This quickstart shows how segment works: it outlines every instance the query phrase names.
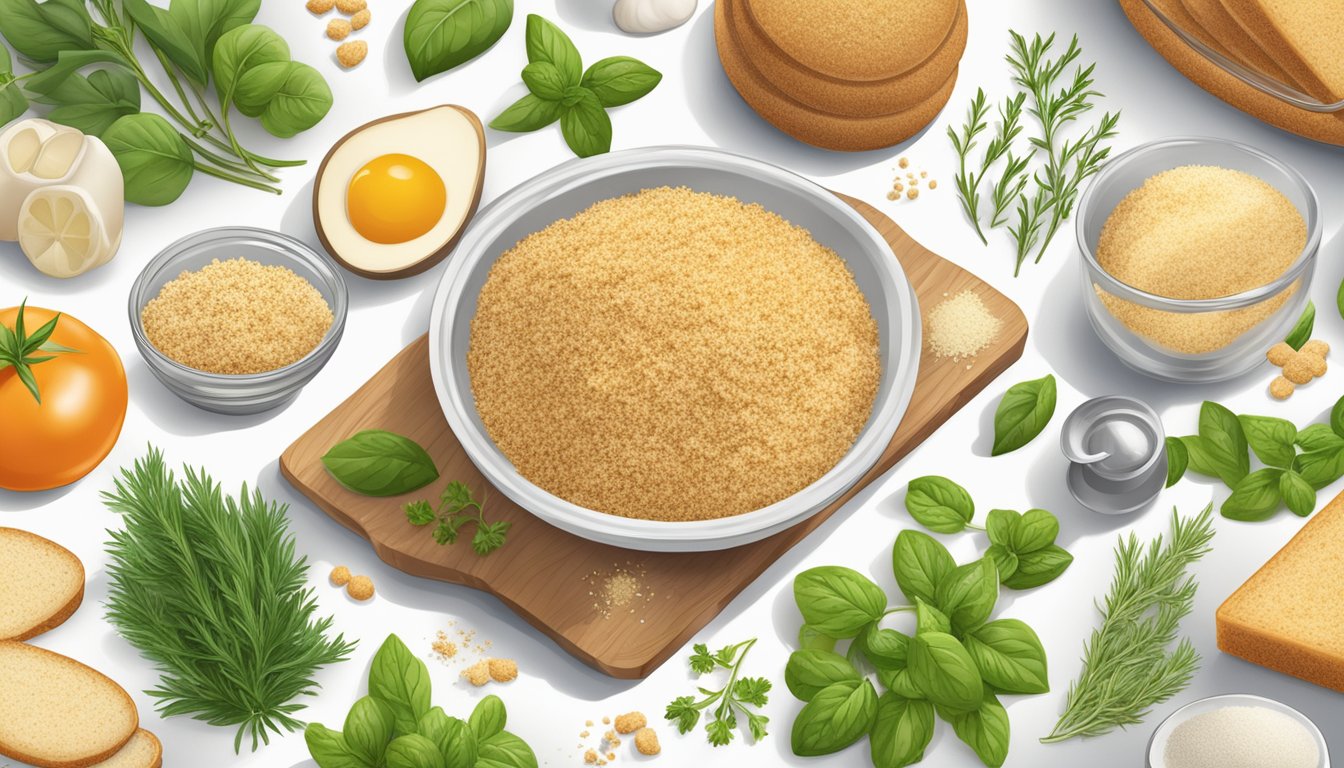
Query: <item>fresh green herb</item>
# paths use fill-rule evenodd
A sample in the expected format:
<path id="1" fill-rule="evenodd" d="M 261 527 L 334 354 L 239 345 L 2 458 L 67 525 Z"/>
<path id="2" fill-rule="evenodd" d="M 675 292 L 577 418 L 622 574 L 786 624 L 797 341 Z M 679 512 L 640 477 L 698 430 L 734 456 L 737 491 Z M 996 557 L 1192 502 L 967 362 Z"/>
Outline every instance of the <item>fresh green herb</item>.
<path id="1" fill-rule="evenodd" d="M 405 52 L 415 78 L 419 81 L 459 66 L 479 56 L 495 44 L 511 25 L 514 9 L 512 0 L 415 0 L 406 18 L 403 42 Z"/>
<path id="2" fill-rule="evenodd" d="M 1341 317 L 1344 317 L 1344 280 L 1342 280 L 1337 292 L 1337 310 Z"/>
<path id="3" fill-rule="evenodd" d="M 965 529 L 974 516 L 974 503 L 968 492 L 962 487 L 944 477 L 926 476 L 911 481 L 908 486 L 904 505 L 915 520 L 932 531 L 949 534 L 957 533 Z"/>
<path id="4" fill-rule="evenodd" d="M 1052 417 L 1056 406 L 1057 390 L 1055 378 L 1050 374 L 1043 378 L 1019 383 L 1010 387 L 997 406 L 994 421 L 995 437 L 991 454 L 996 456 L 1017 450 L 1030 442 L 1041 433 Z"/>
<path id="5" fill-rule="evenodd" d="M 1007 98 L 998 109 L 999 116 L 995 135 L 987 145 L 978 170 L 967 170 L 967 158 L 976 144 L 976 138 L 988 128 L 985 119 L 988 109 L 984 90 L 980 89 L 970 105 L 968 119 L 959 133 L 949 125 L 948 135 L 959 158 L 959 171 L 954 178 L 963 210 L 982 242 L 988 244 L 981 224 L 979 212 L 980 202 L 979 187 L 991 169 L 1006 155 L 1008 159 L 1005 173 L 993 190 L 994 211 L 990 218 L 991 228 L 1003 213 L 1002 198 L 1014 184 L 1012 177 L 1022 174 L 1029 158 L 1015 158 L 1011 152 L 1012 144 L 1022 131 L 1021 118 L 1025 94 L 1020 94 Z"/>
<path id="6" fill-rule="evenodd" d="M 740 676 L 742 666 L 750 650 L 756 642 L 754 638 L 737 644 L 726 646 L 711 654 L 706 644 L 695 644 L 690 661 L 691 670 L 700 677 L 721 669 L 729 670 L 727 684 L 717 690 L 698 688 L 703 697 L 685 696 L 677 698 L 666 707 L 665 718 L 674 723 L 680 733 L 687 734 L 697 726 L 703 712 L 714 707 L 705 725 L 708 741 L 715 747 L 729 744 L 735 736 L 739 715 L 745 719 L 753 741 L 758 742 L 767 735 L 768 718 L 754 710 L 766 706 L 772 685 L 766 678 L 750 678 Z"/>
<path id="7" fill-rule="evenodd" d="M 227 497 L 205 473 L 189 468 L 181 481 L 166 468 L 160 451 L 154 450 L 121 474 L 114 491 L 103 495 L 108 507 L 121 515 L 126 527 L 111 533 L 107 618 L 122 636 L 157 666 L 160 685 L 148 691 L 163 716 L 187 715 L 217 726 L 238 726 L 234 750 L 239 750 L 245 734 L 251 737 L 253 751 L 274 734 L 303 727 L 293 715 L 304 706 L 296 700 L 316 693 L 315 675 L 320 667 L 347 659 L 354 646 L 341 636 L 329 640 L 331 618 L 314 619 L 317 606 L 311 588 L 306 587 L 307 562 L 296 554 L 284 507 L 244 488 L 238 498 Z"/>
<path id="8" fill-rule="evenodd" d="M 431 682 L 426 664 L 412 653 L 396 635 L 390 635 L 374 657 L 368 680 L 368 694 L 353 704 L 339 732 L 318 724 L 309 724 L 304 733 L 310 754 L 320 768 L 421 768 L 428 765 L 443 768 L 537 768 L 535 753 L 522 739 L 505 730 L 508 716 L 503 702 L 494 695 L 483 697 L 466 721 L 448 716 L 441 707 L 431 707 Z"/>
<path id="9" fill-rule="evenodd" d="M 990 218 L 990 229 L 999 228 L 1007 223 L 1007 212 L 1019 198 L 1032 177 L 1026 172 L 1035 152 L 1034 148 L 1022 155 L 1014 155 L 1011 150 L 1006 153 L 1006 159 L 1003 172 L 992 191 L 992 210 Z"/>
<path id="10" fill-rule="evenodd" d="M 1017 217 L 1017 226 L 1009 226 L 1008 230 L 1016 245 L 1016 250 L 1014 276 L 1019 276 L 1021 268 L 1039 239 L 1041 220 L 1048 211 L 1052 201 L 1038 174 L 1033 177 L 1036 182 L 1036 189 L 1029 201 L 1025 194 L 1019 194 L 1019 202 L 1016 209 Z"/>
<path id="11" fill-rule="evenodd" d="M 0 371 L 12 367 L 16 375 L 32 395 L 37 403 L 41 404 L 41 394 L 32 367 L 54 359 L 60 354 L 78 354 L 78 351 L 51 341 L 50 337 L 54 332 L 60 319 L 59 313 L 32 333 L 28 333 L 25 322 L 26 297 L 19 306 L 13 329 L 0 322 Z"/>
<path id="12" fill-rule="evenodd" d="M 554 24 L 535 14 L 529 14 L 527 21 L 526 45 L 529 64 L 523 70 L 522 77 L 530 92 L 491 121 L 490 128 L 511 132 L 532 132 L 558 121 L 567 144 L 577 156 L 586 157 L 609 152 L 612 140 L 612 125 L 606 110 L 633 102 L 652 91 L 661 80 L 662 74 L 631 57 L 612 57 L 601 60 L 584 71 L 580 54 L 568 36 Z"/>
<path id="13" fill-rule="evenodd" d="M 1168 466 L 1165 487 L 1169 488 L 1176 484 L 1184 475 L 1189 465 L 1189 453 L 1184 442 L 1178 438 L 1166 437 L 1165 442 Z"/>
<path id="14" fill-rule="evenodd" d="M 7 124 L 27 111 L 29 103 L 13 71 L 11 56 L 7 48 L 0 46 L 0 125 Z"/>
<path id="15" fill-rule="evenodd" d="M 402 507 L 411 525 L 423 526 L 438 522 L 432 534 L 438 544 L 447 545 L 455 543 L 462 527 L 472 522 L 477 526 L 471 543 L 476 555 L 485 556 L 500 548 L 505 544 L 511 525 L 509 521 L 488 522 L 484 519 L 483 502 L 475 499 L 467 485 L 458 481 L 449 483 L 441 493 L 439 507 L 436 511 L 428 501 L 421 500 L 408 503 Z"/>
<path id="16" fill-rule="evenodd" d="M 34 94 L 33 101 L 54 106 L 46 115 L 49 120 L 75 128 L 88 135 L 103 137 L 111 126 L 122 117 L 139 113 L 141 109 L 141 93 L 139 84 L 132 74 L 123 69 L 94 70 L 86 77 L 80 73 L 71 74 L 47 95 Z M 0 115 L 0 123 L 7 122 L 4 115 Z M 23 111 L 8 118 L 17 117 Z"/>
<path id="17" fill-rule="evenodd" d="M 175 201 L 188 186 L 194 174 L 195 164 L 190 148 L 182 136 L 161 116 L 150 113 L 137 113 L 124 116 L 114 121 L 103 135 L 103 140 L 116 159 L 123 173 L 126 201 L 148 206 L 162 206 Z"/>
<path id="18" fill-rule="evenodd" d="M 362 495 L 382 497 L 401 495 L 428 485 L 440 476 L 432 458 L 418 443 L 404 436 L 383 430 L 363 430 L 336 444 L 321 459 L 330 473 L 345 487 Z"/>
<path id="19" fill-rule="evenodd" d="M 1071 685 L 1064 713 L 1044 743 L 1062 742 L 1072 738 L 1102 735 L 1116 728 L 1140 724 L 1153 706 L 1167 700 L 1187 687 L 1200 662 L 1192 642 L 1183 637 L 1172 651 L 1181 620 L 1191 612 L 1197 584 L 1187 570 L 1208 552 L 1213 533 L 1210 505 L 1195 517 L 1183 518 L 1173 510 L 1171 538 L 1165 543 L 1160 535 L 1144 548 L 1134 534 L 1122 539 L 1116 549 L 1115 574 L 1107 597 L 1098 604 L 1104 619 L 1084 647 L 1084 665 L 1080 678 Z"/>
<path id="20" fill-rule="evenodd" d="M 1294 350 L 1300 350 L 1305 343 L 1310 340 L 1315 325 L 1316 309 L 1313 302 L 1309 301 L 1298 321 L 1285 339 L 1285 343 L 1289 344 Z"/>
<path id="21" fill-rule="evenodd" d="M 963 212 L 972 224 L 978 236 L 985 241 L 979 222 L 979 197 L 977 189 L 980 181 L 979 175 L 968 169 L 968 158 L 972 149 L 976 146 L 976 138 L 988 128 L 985 118 L 988 112 L 988 103 L 982 87 L 977 93 L 968 109 L 968 116 L 959 133 L 951 124 L 947 129 L 947 134 L 958 157 L 959 169 L 954 178 Z"/>

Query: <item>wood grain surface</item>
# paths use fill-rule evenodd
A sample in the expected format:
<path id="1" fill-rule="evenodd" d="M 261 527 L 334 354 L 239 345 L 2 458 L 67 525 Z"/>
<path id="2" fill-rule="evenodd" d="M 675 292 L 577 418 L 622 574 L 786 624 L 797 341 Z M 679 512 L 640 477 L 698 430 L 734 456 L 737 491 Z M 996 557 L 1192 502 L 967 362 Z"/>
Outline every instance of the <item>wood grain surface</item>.
<path id="1" fill-rule="evenodd" d="M 491 593 L 581 661 L 619 678 L 644 678 L 686 643 L 767 568 L 922 441 L 1012 363 L 1024 350 L 1027 320 L 1016 305 L 975 276 L 920 246 L 887 217 L 864 202 L 841 196 L 875 226 L 889 242 L 916 291 L 924 316 L 946 296 L 972 289 L 1005 324 L 997 340 L 972 363 L 938 359 L 924 349 L 913 399 L 892 441 L 876 465 L 839 500 L 803 523 L 756 543 L 729 550 L 698 553 L 646 553 L 586 541 L 542 522 L 490 487 L 465 454 L 444 419 L 430 377 L 427 335 L 412 343 L 347 400 L 290 446 L 279 460 L 283 475 L 334 519 L 370 541 L 380 559 L 408 574 L 460 584 Z M 387 429 L 415 439 L 436 459 L 444 481 L 459 480 L 488 495 L 488 519 L 513 521 L 507 546 L 486 558 L 477 557 L 465 540 L 452 547 L 435 544 L 429 529 L 409 526 L 399 506 L 407 499 L 438 494 L 438 484 L 401 498 L 375 499 L 348 492 L 326 472 L 319 458 L 334 444 L 361 429 Z M 642 595 L 626 606 L 608 607 L 600 598 L 603 581 L 619 571 L 632 574 L 641 585 Z"/>

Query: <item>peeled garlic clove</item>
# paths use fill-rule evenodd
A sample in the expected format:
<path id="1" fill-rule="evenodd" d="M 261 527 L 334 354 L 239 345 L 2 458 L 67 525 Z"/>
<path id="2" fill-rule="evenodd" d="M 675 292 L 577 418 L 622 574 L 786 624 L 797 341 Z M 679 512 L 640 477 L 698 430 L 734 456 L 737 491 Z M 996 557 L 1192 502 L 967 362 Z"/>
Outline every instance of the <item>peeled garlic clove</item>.
<path id="1" fill-rule="evenodd" d="M 35 267 L 47 275 L 60 278 L 74 277 L 111 260 L 116 245 L 110 241 L 97 205 L 87 191 L 71 185 L 54 185 L 36 190 L 26 199 L 20 211 L 18 240 L 22 250 Z"/>
<path id="2" fill-rule="evenodd" d="M 30 171 L 37 178 L 45 180 L 59 180 L 65 178 L 80 159 L 85 145 L 85 135 L 78 131 L 69 130 L 57 133 L 43 143 Z"/>
<path id="3" fill-rule="evenodd" d="M 613 17 L 618 27 L 627 33 L 636 34 L 652 34 L 670 30 L 687 22 L 695 12 L 698 0 L 617 0 L 613 10 Z"/>
<path id="4" fill-rule="evenodd" d="M 6 149 L 6 156 L 10 168 L 17 173 L 26 173 L 31 170 L 42 148 L 42 138 L 34 126 L 22 127 L 14 133 Z"/>

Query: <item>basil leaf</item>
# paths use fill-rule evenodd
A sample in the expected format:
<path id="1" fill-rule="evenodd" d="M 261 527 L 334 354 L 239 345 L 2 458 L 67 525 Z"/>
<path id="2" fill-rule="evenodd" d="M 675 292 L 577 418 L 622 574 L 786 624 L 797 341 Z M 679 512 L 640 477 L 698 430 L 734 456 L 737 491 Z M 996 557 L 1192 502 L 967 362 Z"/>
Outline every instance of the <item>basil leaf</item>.
<path id="1" fill-rule="evenodd" d="M 272 135 L 281 138 L 290 138 L 315 126 L 326 116 L 333 104 L 333 95 L 323 76 L 311 66 L 297 62 L 289 62 L 285 79 L 279 88 L 271 93 L 259 118 L 262 127 Z M 248 71 L 239 81 L 238 89 L 243 90 L 252 71 Z"/>
<path id="2" fill-rule="evenodd" d="M 1344 437 L 1339 436 L 1331 427 L 1325 424 L 1314 424 L 1299 431 L 1295 442 L 1306 452 L 1337 449 L 1344 446 Z"/>
<path id="3" fill-rule="evenodd" d="M 469 725 L 478 740 L 484 741 L 504 731 L 507 723 L 507 710 L 501 699 L 493 694 L 483 698 L 475 707 L 469 718 Z"/>
<path id="4" fill-rule="evenodd" d="M 1022 694 L 1041 694 L 1049 691 L 1046 655 L 1038 636 L 1028 625 L 1016 619 L 1001 619 L 986 624 L 972 631 L 964 640 L 964 646 L 978 669 L 983 680 L 1000 692 Z"/>
<path id="5" fill-rule="evenodd" d="M 117 160 L 123 175 L 126 201 L 147 206 L 163 206 L 175 201 L 187 187 L 194 173 L 194 158 L 192 152 L 181 135 L 161 116 L 151 113 L 128 114 L 116 120 L 103 134 L 101 138 Z"/>
<path id="6" fill-rule="evenodd" d="M 941 610 L 917 597 L 916 602 L 916 634 L 931 633 L 951 634 L 951 621 Z"/>
<path id="7" fill-rule="evenodd" d="M 239 81 L 249 70 L 262 64 L 290 61 L 290 49 L 284 38 L 269 28 L 261 25 L 247 24 L 235 28 L 220 37 L 214 49 L 211 64 L 217 92 L 223 109 L 227 111 L 232 104 Z"/>
<path id="8" fill-rule="evenodd" d="M 992 509 L 987 516 L 986 525 L 986 533 L 991 543 L 1005 547 L 1011 546 L 1013 532 L 1021 521 L 1021 515 L 1015 511 L 1003 509 Z"/>
<path id="9" fill-rule="evenodd" d="M 864 653 L 868 660 L 878 669 L 904 669 L 907 664 L 910 637 L 896 630 L 880 628 L 874 623 L 861 636 Z"/>
<path id="10" fill-rule="evenodd" d="M 1016 526 L 1009 543 L 1011 548 L 1015 553 L 1024 554 L 1043 549 L 1053 544 L 1057 538 L 1059 531 L 1058 519 L 1050 512 L 1040 509 L 1031 509 L 1022 515 L 1020 524 Z"/>
<path id="11" fill-rule="evenodd" d="M 1344 444 L 1334 448 L 1328 448 L 1301 454 L 1296 463 L 1296 470 L 1314 489 L 1321 489 L 1329 485 L 1344 475 Z"/>
<path id="12" fill-rule="evenodd" d="M 530 63 L 546 62 L 554 65 L 563 79 L 565 86 L 572 86 L 581 84 L 583 70 L 581 56 L 569 37 L 553 23 L 536 14 L 529 14 L 526 23 L 526 46 L 527 58 Z"/>
<path id="13" fill-rule="evenodd" d="M 293 62 L 285 60 L 267 62 L 251 67 L 239 78 L 233 94 L 233 105 L 244 115 L 254 118 L 260 117 L 275 94 L 286 82 Z"/>
<path id="14" fill-rule="evenodd" d="M 84 0 L 50 0 L 40 3 L 33 0 L 0 0 L 0 33 L 22 57 L 40 63 L 48 63 L 56 60 L 62 51 L 88 50 L 94 48 L 92 21 L 84 5 Z"/>
<path id="15" fill-rule="evenodd" d="M 978 708 L 973 711 L 964 713 L 940 713 L 952 726 L 958 737 L 972 748 L 987 768 L 1000 768 L 1006 760 L 1010 744 L 1010 725 L 1006 711 L 996 696 L 988 693 Z"/>
<path id="16" fill-rule="evenodd" d="M 921 761 L 934 733 L 934 710 L 932 705 L 925 701 L 913 701 L 892 693 L 885 693 L 878 700 L 876 714 L 870 737 L 870 752 L 874 768 L 901 768 Z"/>
<path id="17" fill-rule="evenodd" d="M 344 739 L 349 751 L 370 766 L 381 762 L 394 734 L 395 719 L 390 707 L 371 696 L 365 696 L 355 702 L 347 716 L 343 728 Z"/>
<path id="18" fill-rule="evenodd" d="M 7 47 L 0 45 L 0 126 L 6 125 L 28 110 L 28 99 L 16 82 L 14 76 L 11 56 Z"/>
<path id="19" fill-rule="evenodd" d="M 1239 420 L 1230 410 L 1217 403 L 1206 401 L 1202 405 L 1199 420 L 1199 433 L 1201 444 L 1217 475 L 1230 487 L 1235 487 L 1250 471 L 1248 444 Z"/>
<path id="20" fill-rule="evenodd" d="M 1260 521 L 1270 518 L 1278 509 L 1282 501 L 1279 483 L 1284 470 L 1273 468 L 1264 468 L 1248 475 L 1236 485 L 1231 496 L 1223 503 L 1220 511 L 1223 516 L 1231 519 L 1243 521 Z"/>
<path id="21" fill-rule="evenodd" d="M 1177 438 L 1186 450 L 1188 461 L 1188 470 L 1207 477 L 1216 478 L 1220 476 L 1214 460 L 1205 445 L 1201 437 L 1196 435 Z"/>
<path id="22" fill-rule="evenodd" d="M 68 77 L 48 94 L 38 99 L 57 106 L 45 115 L 51 121 L 72 127 L 88 135 L 101 137 L 120 117 L 137 113 L 141 110 L 140 86 L 134 75 L 124 69 L 92 71 L 87 77 L 76 73 Z"/>
<path id="23" fill-rule="evenodd" d="M 536 756 L 528 744 L 512 733 L 505 731 L 493 736 L 480 745 L 475 768 L 537 768 L 538 764 Z"/>
<path id="24" fill-rule="evenodd" d="M 658 85 L 662 78 L 660 73 L 637 59 L 624 56 L 617 56 L 603 59 L 592 65 L 583 76 L 580 85 L 594 93 L 604 108 L 621 106 L 637 100 L 648 94 Z"/>
<path id="25" fill-rule="evenodd" d="M 365 768 L 369 764 L 350 751 L 341 732 L 331 730 L 320 724 L 310 723 L 304 730 L 305 741 L 311 756 L 320 768 Z"/>
<path id="26" fill-rule="evenodd" d="M 829 637 L 842 638 L 854 638 L 867 624 L 880 620 L 886 608 L 886 596 L 879 587 L 866 577 L 852 569 L 836 566 L 824 566 L 807 570 L 797 576 L 794 582 L 794 597 L 806 623 Z"/>
<path id="27" fill-rule="evenodd" d="M 191 80 L 200 85 L 205 85 L 209 77 L 208 62 L 202 58 L 202 53 L 179 23 L 178 18 L 170 14 L 169 10 L 152 5 L 144 0 L 121 0 L 122 7 L 129 17 L 155 48 L 159 50 Z"/>
<path id="28" fill-rule="evenodd" d="M 1313 302 L 1309 300 L 1299 319 L 1287 336 L 1284 341 L 1295 350 L 1300 350 L 1305 343 L 1310 340 L 1314 328 L 1316 309 Z"/>
<path id="29" fill-rule="evenodd" d="M 837 643 L 837 639 L 826 635 L 820 632 L 812 626 L 805 623 L 800 627 L 799 636 L 799 646 L 803 649 L 815 649 L 833 651 Z"/>
<path id="30" fill-rule="evenodd" d="M 944 477 L 936 476 L 924 476 L 911 481 L 908 486 L 905 502 L 906 508 L 917 522 L 934 532 L 951 534 L 961 532 L 974 515 L 974 504 L 968 492 L 959 485 Z"/>
<path id="31" fill-rule="evenodd" d="M 435 706 L 423 715 L 417 723 L 415 732 L 435 743 L 441 753 L 445 751 L 453 735 L 452 721 L 456 718 L 450 718 L 441 707 Z"/>
<path id="32" fill-rule="evenodd" d="M 924 694 L 914 684 L 907 667 L 899 670 L 878 670 L 878 678 L 889 691 L 903 698 L 914 700 L 925 700 Z"/>
<path id="33" fill-rule="evenodd" d="M 936 594 L 936 603 L 940 610 L 949 617 L 953 635 L 960 636 L 985 622 L 992 612 L 999 594 L 999 580 L 993 559 L 983 558 L 959 567 L 939 584 Z"/>
<path id="34" fill-rule="evenodd" d="M 493 46 L 506 32 L 513 19 L 513 0 L 415 0 L 407 15 L 403 37 L 403 49 L 417 82 L 454 68 L 475 58 Z"/>
<path id="35" fill-rule="evenodd" d="M 473 768 L 478 763 L 479 745 L 476 735 L 467 723 L 457 718 L 447 718 L 445 730 L 440 739 L 435 742 L 446 768 Z"/>
<path id="36" fill-rule="evenodd" d="M 1041 379 L 1022 382 L 1009 388 L 997 406 L 994 421 L 994 440 L 991 455 L 996 456 L 1016 450 L 1026 445 L 1041 433 L 1050 420 L 1056 407 L 1057 391 L 1055 378 L 1050 374 Z"/>
<path id="37" fill-rule="evenodd" d="M 252 23 L 260 10 L 262 0 L 174 0 L 169 7 L 169 14 L 195 47 L 196 56 L 207 68 L 212 65 L 214 50 L 220 38 L 226 33 L 238 27 Z"/>
<path id="38" fill-rule="evenodd" d="M 931 603 L 935 601 L 937 585 L 957 567 L 946 547 L 928 535 L 914 530 L 903 530 L 897 535 L 893 548 L 893 570 L 898 585 L 905 597 L 912 602 L 918 599 Z"/>
<path id="39" fill-rule="evenodd" d="M 368 689 L 369 694 L 388 706 L 393 714 L 396 735 L 415 734 L 419 720 L 430 710 L 431 682 L 427 668 L 423 661 L 414 656 L 396 635 L 390 635 L 375 655 L 370 669 Z"/>
<path id="40" fill-rule="evenodd" d="M 800 650 L 793 652 L 790 656 L 785 669 L 785 679 L 786 685 L 792 694 L 801 701 L 808 702 L 824 689 L 836 683 L 849 681 L 857 685 L 863 678 L 847 659 L 834 652 L 819 650 Z"/>
<path id="41" fill-rule="evenodd" d="M 1342 281 L 1337 292 L 1337 310 L 1341 316 L 1344 316 L 1344 281 Z"/>
<path id="42" fill-rule="evenodd" d="M 910 643 L 908 667 L 912 682 L 933 703 L 958 711 L 970 711 L 978 708 L 984 693 L 982 679 L 979 672 L 964 646 L 953 635 L 942 633 L 920 633 Z"/>
<path id="43" fill-rule="evenodd" d="M 1268 466 L 1280 468 L 1290 468 L 1297 455 L 1295 444 L 1297 429 L 1291 422 L 1278 418 L 1249 415 L 1242 415 L 1238 417 L 1247 441 L 1257 457 Z"/>
<path id="44" fill-rule="evenodd" d="M 848 681 L 836 683 L 818 692 L 801 710 L 794 722 L 791 735 L 792 751 L 799 756 L 816 756 L 834 753 L 849 746 L 869 732 L 875 720 L 877 707 L 877 696 L 870 681 L 864 680 L 859 683 Z"/>
<path id="45" fill-rule="evenodd" d="M 565 110 L 559 102 L 543 100 L 530 92 L 509 107 L 491 121 L 489 125 L 494 130 L 523 133 L 534 131 L 557 121 Z"/>
<path id="46" fill-rule="evenodd" d="M 1180 438 L 1167 437 L 1165 442 L 1167 457 L 1167 476 L 1165 487 L 1169 488 L 1175 485 L 1184 476 L 1190 461 L 1190 455 L 1184 442 Z"/>
<path id="47" fill-rule="evenodd" d="M 37 101 L 44 101 L 43 96 L 50 96 L 81 69 L 96 64 L 108 64 L 120 69 L 132 71 L 133 65 L 119 54 L 100 50 L 68 50 L 60 52 L 55 63 L 40 71 L 33 73 L 24 80 L 23 85 L 24 90 L 37 96 Z"/>
<path id="48" fill-rule="evenodd" d="M 1023 590 L 1038 587 L 1050 582 L 1057 578 L 1069 567 L 1073 560 L 1072 555 L 1059 546 L 1053 544 L 1036 551 L 1018 555 L 1018 566 L 1015 572 L 1001 583 L 1006 587 L 1016 590 Z"/>
<path id="49" fill-rule="evenodd" d="M 579 100 L 562 113 L 560 120 L 562 132 L 568 146 L 578 157 L 588 157 L 609 152 L 612 140 L 612 126 L 610 118 L 594 94 L 590 91 L 584 90 Z"/>
<path id="50" fill-rule="evenodd" d="M 1279 491 L 1288 508 L 1295 514 L 1302 517 L 1308 516 L 1315 510 L 1317 497 L 1315 488 L 1297 472 L 1288 469 L 1280 476 Z"/>
<path id="51" fill-rule="evenodd" d="M 1006 580 L 1016 572 L 1019 564 L 1019 558 L 1015 553 L 1003 545 L 999 544 L 993 544 L 988 549 L 985 556 L 994 561 L 1000 581 Z"/>
<path id="52" fill-rule="evenodd" d="M 400 495 L 421 488 L 437 479 L 439 474 L 433 460 L 423 448 L 409 438 L 384 430 L 364 430 L 333 446 L 321 459 L 330 473 L 345 487 L 362 495 L 382 497 Z"/>
<path id="53" fill-rule="evenodd" d="M 1332 408 L 1330 422 L 1330 426 L 1333 432 L 1344 439 L 1344 397 L 1341 397 Z"/>
<path id="54" fill-rule="evenodd" d="M 557 102 L 564 98 L 565 92 L 567 86 L 563 77 L 555 65 L 549 62 L 535 62 L 526 65 L 522 71 L 522 79 L 524 83 L 535 96 L 546 101 Z"/>
<path id="55" fill-rule="evenodd" d="M 409 733 L 398 737 L 389 745 L 385 756 L 387 768 L 445 768 L 445 762 L 436 745 L 425 737 L 415 733 Z"/>

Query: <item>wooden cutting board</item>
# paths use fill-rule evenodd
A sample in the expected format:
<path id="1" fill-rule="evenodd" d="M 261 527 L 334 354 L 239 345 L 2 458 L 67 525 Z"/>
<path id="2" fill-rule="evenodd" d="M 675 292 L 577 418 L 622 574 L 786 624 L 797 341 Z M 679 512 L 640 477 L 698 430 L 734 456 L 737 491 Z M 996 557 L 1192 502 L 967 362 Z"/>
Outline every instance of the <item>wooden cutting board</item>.
<path id="1" fill-rule="evenodd" d="M 429 372 L 428 337 L 421 337 L 400 353 L 359 390 L 290 446 L 279 460 L 284 477 L 334 519 L 370 541 L 381 560 L 408 574 L 465 585 L 490 592 L 576 657 L 610 675 L 622 678 L 644 678 L 685 644 L 762 572 L 922 441 L 1022 354 L 1027 332 L 1027 320 L 1017 306 L 978 278 L 920 246 L 884 215 L 864 202 L 841 196 L 875 226 L 889 242 L 916 291 L 924 316 L 946 296 L 968 289 L 976 292 L 1005 325 L 998 339 L 971 364 L 939 359 L 924 351 L 911 404 L 890 445 L 876 465 L 841 499 L 803 523 L 759 542 L 726 551 L 695 553 L 646 553 L 586 541 L 538 520 L 490 486 L 464 453 L 442 415 Z M 506 547 L 485 558 L 475 556 L 466 540 L 449 547 L 434 543 L 429 529 L 409 526 L 399 506 L 407 499 L 436 496 L 438 484 L 401 498 L 375 499 L 348 492 L 326 472 L 319 458 L 335 443 L 360 430 L 375 428 L 401 433 L 423 445 L 441 468 L 443 483 L 457 479 L 488 495 L 487 519 L 513 521 Z M 639 594 L 626 603 L 604 599 L 604 584 L 619 573 L 618 583 L 637 583 Z"/>

